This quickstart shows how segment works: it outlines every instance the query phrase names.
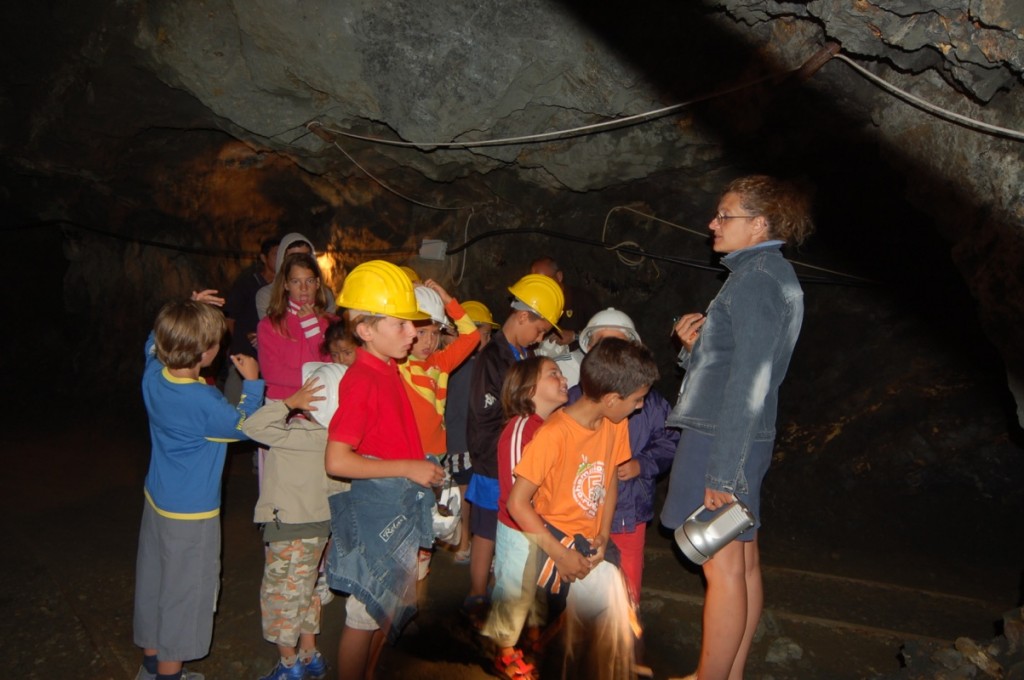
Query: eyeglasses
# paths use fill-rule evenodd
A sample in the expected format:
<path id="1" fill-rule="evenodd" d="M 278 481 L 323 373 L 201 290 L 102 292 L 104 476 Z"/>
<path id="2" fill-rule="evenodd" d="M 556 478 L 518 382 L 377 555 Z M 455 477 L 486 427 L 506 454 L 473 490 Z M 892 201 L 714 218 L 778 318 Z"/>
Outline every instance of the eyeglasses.
<path id="1" fill-rule="evenodd" d="M 752 219 L 758 216 L 754 215 L 736 215 L 732 216 L 724 214 L 720 212 L 714 215 L 711 221 L 714 222 L 723 222 L 727 220 L 736 219 Z"/>

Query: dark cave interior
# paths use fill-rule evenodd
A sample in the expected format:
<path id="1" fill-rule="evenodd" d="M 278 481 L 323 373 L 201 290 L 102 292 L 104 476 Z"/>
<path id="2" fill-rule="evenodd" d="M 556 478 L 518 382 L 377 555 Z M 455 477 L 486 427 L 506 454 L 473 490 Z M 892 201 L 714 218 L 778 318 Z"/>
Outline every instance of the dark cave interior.
<path id="1" fill-rule="evenodd" d="M 0 367 L 10 386 L 0 398 L 16 418 L 41 425 L 55 402 L 75 410 L 74 420 L 112 411 L 143 418 L 137 391 L 142 341 L 159 306 L 198 287 L 227 288 L 269 235 L 298 230 L 337 255 L 337 276 L 370 256 L 408 264 L 445 282 L 460 296 L 503 310 L 505 288 L 542 252 L 562 262 L 568 278 L 592 289 L 602 302 L 630 311 L 662 367 L 660 390 L 671 402 L 680 380 L 668 331 L 671 317 L 705 306 L 722 282 L 719 273 L 683 266 L 679 259 L 717 265 L 705 241 L 638 215 L 610 211 L 621 205 L 703 232 L 722 186 L 732 177 L 755 171 L 798 179 L 814 189 L 816 235 L 788 257 L 801 263 L 807 307 L 803 331 L 781 397 L 777 450 L 765 494 L 765 522 L 781 527 L 764 547 L 780 564 L 827 566 L 841 555 L 845 569 L 968 595 L 1003 596 L 1008 607 L 1024 602 L 1024 433 L 1007 375 L 1023 375 L 1024 217 L 1020 192 L 999 178 L 1024 165 L 1021 140 L 963 129 L 887 97 L 836 60 L 807 75 L 789 73 L 835 37 L 859 28 L 779 6 L 754 23 L 741 2 L 655 3 L 641 13 L 602 3 L 540 3 L 594 51 L 642 76 L 636 105 L 622 110 L 592 104 L 591 90 L 608 85 L 607 74 L 522 99 L 512 110 L 559 109 L 546 120 L 565 128 L 578 118 L 616 117 L 697 98 L 681 112 L 612 130 L 606 147 L 585 135 L 488 151 L 390 147 L 346 139 L 344 155 L 300 127 L 312 119 L 371 136 L 407 139 L 423 129 L 412 102 L 401 120 L 346 105 L 343 91 L 261 130 L 233 117 L 202 66 L 191 73 L 139 38 L 147 21 L 168 26 L 163 44 L 177 50 L 172 10 L 187 15 L 182 3 L 70 3 L 53 1 L 8 8 L 0 106 L 4 155 L 0 170 L 4 233 L 13 257 L 4 271 L 3 316 L 11 320 Z M 1002 62 L 1013 78 L 986 97 L 965 87 L 934 44 L 912 51 L 881 41 L 877 53 L 859 52 L 862 61 L 963 109 L 1019 123 L 1024 97 L 1019 60 Z M 531 118 L 491 115 L 468 127 L 438 126 L 453 137 L 501 137 Z M 634 241 L 649 255 L 633 267 L 592 243 L 605 225 L 609 242 Z M 440 263 L 416 257 L 418 245 L 426 237 L 469 246 Z M 618 175 L 630 156 L 678 154 L 679 160 L 650 162 L 650 172 Z M 454 75 L 444 90 L 454 107 L 474 82 Z M 242 86 L 228 94 L 253 110 L 272 106 Z M 293 82 L 313 82 L 314 66 L 296 63 Z M 431 210 L 422 205 L 474 205 L 473 213 Z M 236 10 L 253 36 L 260 12 Z M 769 76 L 759 84 L 712 97 L 707 94 Z M 406 20 L 396 17 L 396 45 L 408 38 Z M 301 83 L 281 97 L 311 98 Z M 919 568 L 929 561 L 946 565 L 930 574 Z M 385 78 L 402 67 L 380 63 Z M 987 163 L 989 175 L 966 178 Z M 425 74 L 409 67 L 411 84 Z M 284 49 L 267 60 L 287 61 Z"/>

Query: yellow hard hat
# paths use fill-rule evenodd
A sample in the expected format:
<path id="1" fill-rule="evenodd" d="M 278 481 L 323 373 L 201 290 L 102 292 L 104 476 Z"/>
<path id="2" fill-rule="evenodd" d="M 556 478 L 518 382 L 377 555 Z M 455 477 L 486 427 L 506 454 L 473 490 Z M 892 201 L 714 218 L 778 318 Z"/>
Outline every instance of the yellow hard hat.
<path id="1" fill-rule="evenodd" d="M 539 274 L 527 274 L 507 289 L 521 302 L 526 305 L 550 323 L 556 330 L 560 330 L 557 323 L 562 314 L 564 305 L 564 295 L 560 286 L 555 280 L 547 276 Z"/>
<path id="2" fill-rule="evenodd" d="M 421 279 L 415 270 L 408 266 L 400 266 L 399 268 L 408 276 L 409 280 L 413 283 L 417 283 L 421 281 Z"/>
<path id="3" fill-rule="evenodd" d="M 476 324 L 488 324 L 496 329 L 500 325 L 494 321 L 492 314 L 487 306 L 481 302 L 475 301 L 467 301 L 460 303 L 463 309 L 472 321 Z"/>
<path id="4" fill-rule="evenodd" d="M 427 320 L 430 316 L 419 311 L 412 283 L 404 272 L 397 265 L 381 260 L 373 260 L 358 265 L 346 276 L 342 289 L 336 298 L 337 306 L 410 320 Z"/>

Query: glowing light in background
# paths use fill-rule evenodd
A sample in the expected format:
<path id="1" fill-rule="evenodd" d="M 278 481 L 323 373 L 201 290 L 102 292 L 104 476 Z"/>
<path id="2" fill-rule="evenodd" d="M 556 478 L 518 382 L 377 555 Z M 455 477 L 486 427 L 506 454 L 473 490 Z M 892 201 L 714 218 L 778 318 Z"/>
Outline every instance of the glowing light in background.
<path id="1" fill-rule="evenodd" d="M 346 272 L 344 266 L 341 262 L 339 254 L 329 249 L 317 255 L 317 261 L 320 268 L 324 284 L 336 293 L 340 290 L 340 286 L 344 280 Z"/>

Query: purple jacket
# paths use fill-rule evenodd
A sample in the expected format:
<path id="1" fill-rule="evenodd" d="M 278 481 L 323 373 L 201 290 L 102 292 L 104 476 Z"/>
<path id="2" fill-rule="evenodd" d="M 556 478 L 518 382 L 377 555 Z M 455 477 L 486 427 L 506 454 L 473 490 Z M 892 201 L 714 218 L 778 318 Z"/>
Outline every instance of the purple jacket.
<path id="1" fill-rule="evenodd" d="M 629 416 L 628 423 L 630 445 L 633 458 L 639 461 L 641 470 L 637 477 L 618 484 L 618 497 L 610 533 L 628 533 L 634 531 L 637 526 L 653 519 L 656 477 L 669 471 L 674 458 L 680 435 L 680 430 L 666 428 L 665 423 L 672 407 L 653 387 L 645 399 L 642 409 Z M 570 388 L 568 404 L 576 401 L 583 395 L 579 385 Z"/>

